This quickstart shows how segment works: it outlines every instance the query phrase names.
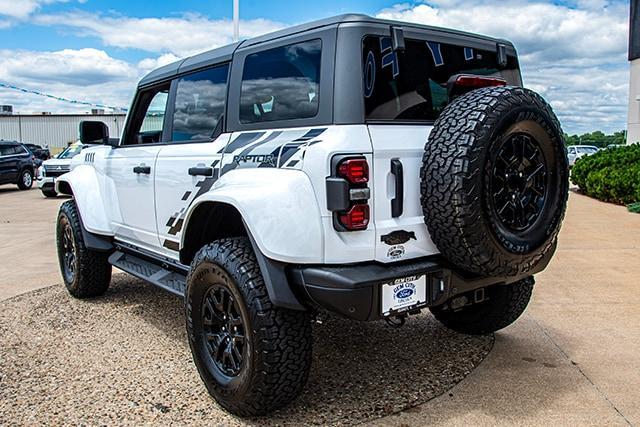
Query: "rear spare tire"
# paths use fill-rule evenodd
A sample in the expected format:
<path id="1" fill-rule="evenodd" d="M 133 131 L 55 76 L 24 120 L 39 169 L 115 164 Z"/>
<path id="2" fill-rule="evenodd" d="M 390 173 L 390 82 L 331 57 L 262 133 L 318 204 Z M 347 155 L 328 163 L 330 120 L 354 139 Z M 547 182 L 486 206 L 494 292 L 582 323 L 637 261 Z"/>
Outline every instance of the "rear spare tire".
<path id="1" fill-rule="evenodd" d="M 444 257 L 460 269 L 473 273 L 490 276 L 511 276 L 530 272 L 543 257 L 553 250 L 565 210 L 568 191 L 568 165 L 561 127 L 550 106 L 537 94 L 523 87 L 486 87 L 472 91 L 457 98 L 446 107 L 435 123 L 425 147 L 421 172 L 421 203 L 426 224 L 434 242 Z"/>

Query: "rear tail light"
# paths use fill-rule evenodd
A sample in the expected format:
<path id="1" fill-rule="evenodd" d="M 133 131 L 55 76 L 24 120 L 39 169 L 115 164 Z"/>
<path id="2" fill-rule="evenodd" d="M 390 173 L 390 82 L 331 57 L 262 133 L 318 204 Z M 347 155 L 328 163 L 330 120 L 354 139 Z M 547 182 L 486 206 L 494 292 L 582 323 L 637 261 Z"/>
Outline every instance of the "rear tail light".
<path id="1" fill-rule="evenodd" d="M 331 163 L 332 175 L 326 178 L 327 192 L 327 209 L 332 211 L 334 229 L 341 232 L 350 231 L 366 230 L 370 220 L 370 209 L 368 202 L 371 196 L 371 192 L 368 186 L 369 178 L 369 166 L 365 156 L 344 154 L 334 156 Z"/>
<path id="2" fill-rule="evenodd" d="M 369 221 L 370 213 L 369 209 L 369 205 L 365 204 L 355 204 L 346 212 L 339 214 L 339 219 L 344 228 L 351 231 L 359 230 L 363 230 L 367 228 Z"/>
<path id="3" fill-rule="evenodd" d="M 477 88 L 497 86 L 505 86 L 507 81 L 501 78 L 467 75 L 459 75 L 456 79 L 453 85 L 470 88 Z"/>
<path id="4" fill-rule="evenodd" d="M 360 184 L 367 183 L 369 179 L 369 170 L 367 162 L 365 158 L 346 159 L 340 163 L 337 171 L 339 176 L 346 179 L 353 184 Z"/>

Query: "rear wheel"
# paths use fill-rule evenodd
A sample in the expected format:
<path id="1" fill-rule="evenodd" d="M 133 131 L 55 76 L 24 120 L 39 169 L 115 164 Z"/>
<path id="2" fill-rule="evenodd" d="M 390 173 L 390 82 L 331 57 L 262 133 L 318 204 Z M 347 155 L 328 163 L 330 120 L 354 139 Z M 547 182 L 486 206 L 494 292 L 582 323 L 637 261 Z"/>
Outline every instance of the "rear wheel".
<path id="1" fill-rule="evenodd" d="M 21 172 L 21 173 L 17 184 L 20 190 L 27 190 L 31 188 L 33 184 L 33 174 L 31 170 L 27 169 L 26 169 Z"/>
<path id="2" fill-rule="evenodd" d="M 48 198 L 53 198 L 57 197 L 57 192 L 54 190 L 44 190 L 43 188 L 42 193 L 43 195 Z"/>
<path id="3" fill-rule="evenodd" d="M 531 298 L 534 282 L 533 277 L 529 277 L 509 285 L 494 285 L 485 290 L 485 301 L 455 310 L 451 309 L 449 304 L 430 308 L 435 318 L 445 326 L 455 331 L 467 334 L 484 334 L 494 332 L 504 328 L 514 322 L 525 310 Z"/>
<path id="4" fill-rule="evenodd" d="M 298 396 L 307 380 L 311 362 L 311 326 L 309 313 L 274 307 L 270 300 L 250 243 L 247 238 L 231 238 L 219 240 L 200 249 L 193 260 L 187 282 L 187 295 L 186 313 L 189 342 L 197 369 L 209 392 L 222 407 L 239 416 L 254 416 L 268 413 L 286 405 Z"/>
<path id="5" fill-rule="evenodd" d="M 108 288 L 110 281 L 112 269 L 108 261 L 108 254 L 87 249 L 84 243 L 79 214 L 74 200 L 69 200 L 61 205 L 57 223 L 57 248 L 60 267 L 64 283 L 70 294 L 77 298 L 87 298 L 102 295 Z"/>

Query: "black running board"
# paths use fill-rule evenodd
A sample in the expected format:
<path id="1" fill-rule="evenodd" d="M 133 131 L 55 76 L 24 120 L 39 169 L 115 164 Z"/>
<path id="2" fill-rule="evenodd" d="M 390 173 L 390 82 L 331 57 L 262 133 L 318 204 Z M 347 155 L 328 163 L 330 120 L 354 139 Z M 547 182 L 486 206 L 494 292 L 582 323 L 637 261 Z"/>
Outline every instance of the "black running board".
<path id="1" fill-rule="evenodd" d="M 173 294 L 184 298 L 186 287 L 186 276 L 177 272 L 169 270 L 149 261 L 128 253 L 116 251 L 109 258 L 109 263 L 118 268 L 134 276 L 144 280 Z"/>

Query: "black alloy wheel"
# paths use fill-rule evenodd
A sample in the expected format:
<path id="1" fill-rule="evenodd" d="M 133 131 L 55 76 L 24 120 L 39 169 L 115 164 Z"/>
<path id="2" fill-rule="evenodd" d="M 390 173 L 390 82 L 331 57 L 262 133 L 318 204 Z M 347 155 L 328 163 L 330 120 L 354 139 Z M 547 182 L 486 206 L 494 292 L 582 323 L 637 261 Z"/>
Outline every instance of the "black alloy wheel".
<path id="1" fill-rule="evenodd" d="M 235 377 L 240 373 L 245 356 L 246 344 L 246 329 L 237 300 L 224 284 L 215 284 L 209 288 L 204 298 L 202 309 L 202 342 L 207 346 L 207 353 L 210 358 L 210 363 L 214 364 L 222 374 L 228 377 Z"/>
<path id="2" fill-rule="evenodd" d="M 531 228 L 538 219 L 543 211 L 546 199 L 548 183 L 546 162 L 539 144 L 532 136 L 525 133 L 515 133 L 508 136 L 499 147 L 495 156 L 494 166 L 490 176 L 489 191 L 490 206 L 494 211 L 495 216 L 507 230 L 516 233 L 523 232 Z"/>
<path id="3" fill-rule="evenodd" d="M 61 217 L 60 222 L 60 227 L 62 234 L 60 241 L 61 246 L 60 251 L 62 258 L 63 275 L 66 282 L 71 283 L 74 281 L 77 268 L 76 246 L 71 225 L 66 217 Z"/>

